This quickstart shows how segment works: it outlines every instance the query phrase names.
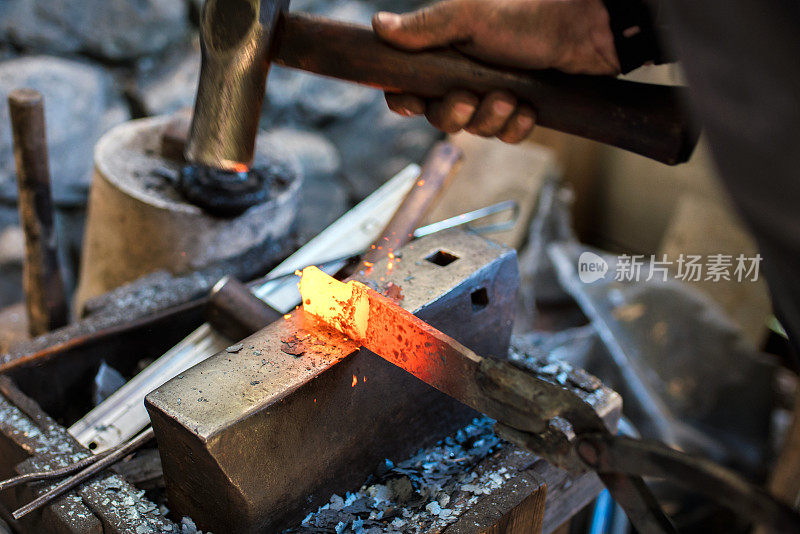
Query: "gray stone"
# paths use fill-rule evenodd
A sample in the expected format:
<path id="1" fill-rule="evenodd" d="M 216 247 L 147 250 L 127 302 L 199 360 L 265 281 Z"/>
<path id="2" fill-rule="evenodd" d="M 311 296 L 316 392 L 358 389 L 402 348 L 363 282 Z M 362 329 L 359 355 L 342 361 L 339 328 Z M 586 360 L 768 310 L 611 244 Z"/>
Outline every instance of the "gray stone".
<path id="1" fill-rule="evenodd" d="M 193 106 L 197 89 L 201 62 L 199 37 L 195 34 L 158 56 L 142 59 L 137 65 L 137 71 L 135 79 L 136 95 L 146 115 L 170 114 L 183 108 Z"/>
<path id="2" fill-rule="evenodd" d="M 19 226 L 16 207 L 0 204 L 0 309 L 21 301 L 25 298 L 22 288 L 22 271 L 24 252 L 24 236 Z"/>
<path id="3" fill-rule="evenodd" d="M 337 149 L 326 137 L 310 132 L 287 128 L 277 128 L 269 131 L 265 136 L 270 142 L 274 140 L 289 148 L 298 157 L 304 178 L 296 227 L 296 231 L 300 242 L 305 242 L 315 236 L 346 211 L 349 206 L 347 192 L 343 184 L 341 175 L 342 163 Z"/>
<path id="4" fill-rule="evenodd" d="M 269 122 L 298 123 L 310 126 L 321 127 L 331 122 L 351 118 L 375 100 L 380 95 L 372 89 L 355 84 L 318 76 L 300 71 L 274 66 L 270 72 L 268 80 L 267 98 L 264 113 L 265 120 Z"/>
<path id="5" fill-rule="evenodd" d="M 286 123 L 298 123 L 309 126 L 322 126 L 332 121 L 345 120 L 351 118 L 371 104 L 379 97 L 379 93 L 372 89 L 355 84 L 322 77 L 298 71 L 273 66 L 268 79 L 267 102 L 264 113 L 266 121 Z M 361 2 L 355 1 L 340 3 L 317 0 L 309 1 L 292 2 L 292 9 L 304 11 L 338 20 L 368 24 L 374 9 Z"/>
<path id="6" fill-rule="evenodd" d="M 158 52 L 179 39 L 188 26 L 187 5 L 183 0 L 51 0 L 44 2 L 37 0 L 3 0 L 0 4 L 0 35 L 5 40 L 23 48 L 43 52 L 69 53 L 82 52 L 112 60 L 125 60 Z"/>
<path id="7" fill-rule="evenodd" d="M 336 146 L 342 158 L 344 178 L 351 201 L 363 199 L 385 181 L 411 163 L 419 163 L 433 144 L 442 135 L 421 118 L 411 119 L 397 116 L 388 110 L 381 91 L 351 83 L 274 67 L 270 73 L 264 118 L 267 123 L 295 124 L 323 132 Z M 367 24 L 377 9 L 375 2 L 320 0 L 294 0 L 291 5 L 294 10 L 305 11 L 338 20 Z M 404 10 L 405 3 L 392 9 Z"/>
<path id="8" fill-rule="evenodd" d="M 57 204 L 84 204 L 91 176 L 94 144 L 103 132 L 111 126 L 127 119 L 129 114 L 122 100 L 113 90 L 113 79 L 104 70 L 84 63 L 47 56 L 28 56 L 0 62 L 0 126 L 0 199 L 13 202 L 17 195 L 16 177 L 8 110 L 5 104 L 8 94 L 16 88 L 27 87 L 39 90 L 44 96 L 53 195 Z"/>
<path id="9" fill-rule="evenodd" d="M 361 200 L 395 174 L 411 163 L 422 163 L 427 153 L 435 142 L 443 137 L 442 133 L 430 126 L 425 119 L 420 117 L 412 118 L 402 117 L 389 111 L 382 98 L 350 120 L 329 125 L 324 131 L 337 147 L 342 157 L 344 178 L 348 186 L 351 198 Z"/>

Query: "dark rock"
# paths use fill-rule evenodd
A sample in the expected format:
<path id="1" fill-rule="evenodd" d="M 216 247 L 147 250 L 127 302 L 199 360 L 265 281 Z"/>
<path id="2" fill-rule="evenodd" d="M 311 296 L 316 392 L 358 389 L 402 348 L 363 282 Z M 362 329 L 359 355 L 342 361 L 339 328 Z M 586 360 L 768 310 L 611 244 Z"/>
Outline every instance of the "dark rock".
<path id="1" fill-rule="evenodd" d="M 374 102 L 379 95 L 372 89 L 352 83 L 326 78 L 300 71 L 274 66 L 269 73 L 267 96 L 264 111 L 265 120 L 271 123 L 279 122 L 304 124 L 310 126 L 322 126 L 333 121 L 349 119 L 365 107 Z"/>
<path id="2" fill-rule="evenodd" d="M 84 63 L 47 56 L 32 56 L 0 62 L 0 100 L 5 102 L 9 93 L 16 88 L 27 87 L 39 90 L 44 96 L 53 196 L 57 205 L 84 205 L 91 177 L 94 144 L 106 129 L 127 119 L 129 114 L 121 99 L 113 91 L 113 79 L 104 70 Z M 12 142 L 7 105 L 1 105 L 0 110 L 0 158 L 0 199 L 13 202 L 17 196 Z"/>
<path id="3" fill-rule="evenodd" d="M 46 2 L 35 0 L 3 0 L 0 4 L 0 36 L 6 41 L 23 48 L 43 52 L 69 53 L 83 52 L 111 60 L 126 60 L 158 52 L 178 40 L 188 27 L 187 4 L 182 0 L 53 0 Z"/>

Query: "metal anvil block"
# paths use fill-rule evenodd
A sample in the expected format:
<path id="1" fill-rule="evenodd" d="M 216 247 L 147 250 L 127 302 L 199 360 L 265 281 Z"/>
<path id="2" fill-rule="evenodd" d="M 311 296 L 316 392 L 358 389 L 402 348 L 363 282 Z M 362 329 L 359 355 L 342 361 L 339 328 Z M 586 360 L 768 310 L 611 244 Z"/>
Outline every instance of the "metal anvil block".
<path id="1" fill-rule="evenodd" d="M 276 532 L 299 521 L 306 513 L 327 501 L 331 494 L 358 486 L 385 458 L 400 459 L 456 430 L 476 413 L 336 333 L 319 328 L 302 309 L 256 333 L 241 343 L 206 360 L 148 395 L 146 403 L 158 441 L 171 509 L 194 518 L 200 528 L 221 532 Z M 471 234 L 455 231 L 418 240 L 396 253 L 392 270 L 384 259 L 358 279 L 380 289 L 392 283 L 402 288 L 402 306 L 484 356 L 507 357 L 518 278 L 516 252 Z"/>

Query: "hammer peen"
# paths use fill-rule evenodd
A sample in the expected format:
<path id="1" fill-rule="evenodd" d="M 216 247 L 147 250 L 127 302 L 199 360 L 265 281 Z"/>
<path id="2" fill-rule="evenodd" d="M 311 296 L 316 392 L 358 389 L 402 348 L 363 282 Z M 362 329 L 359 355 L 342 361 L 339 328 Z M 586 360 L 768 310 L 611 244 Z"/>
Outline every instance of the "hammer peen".
<path id="1" fill-rule="evenodd" d="M 206 0 L 201 18 L 202 67 L 192 126 L 185 156 L 188 162 L 235 172 L 246 170 L 253 161 L 255 141 L 270 63 L 364 84 L 392 92 L 404 92 L 431 98 L 440 97 L 452 89 L 466 89 L 481 95 L 499 89 L 507 90 L 534 106 L 538 125 L 605 143 L 672 165 L 687 161 L 699 137 L 682 105 L 685 99 L 684 89 L 660 85 L 639 83 L 601 76 L 569 75 L 553 71 L 534 71 L 500 68 L 474 60 L 450 47 L 414 53 L 400 50 L 382 42 L 370 28 L 287 11 L 289 0 Z"/>

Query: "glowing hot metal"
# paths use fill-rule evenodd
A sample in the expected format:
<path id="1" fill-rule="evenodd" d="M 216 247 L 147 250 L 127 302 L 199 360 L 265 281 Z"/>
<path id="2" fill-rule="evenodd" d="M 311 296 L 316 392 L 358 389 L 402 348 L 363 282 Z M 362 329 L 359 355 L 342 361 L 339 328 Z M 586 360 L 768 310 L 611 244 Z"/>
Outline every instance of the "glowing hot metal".
<path id="1" fill-rule="evenodd" d="M 421 320 L 386 297 L 356 281 L 340 282 L 314 267 L 308 267 L 303 270 L 299 286 L 303 301 L 303 310 L 358 342 L 364 347 L 437 389 L 471 407 L 521 430 L 536 432 L 544 430 L 543 423 L 551 416 L 532 399 L 520 399 L 522 410 L 488 396 L 483 383 L 502 368 L 502 374 L 512 380 L 523 381 L 522 372 L 502 362 L 482 357 L 455 340 Z"/>

